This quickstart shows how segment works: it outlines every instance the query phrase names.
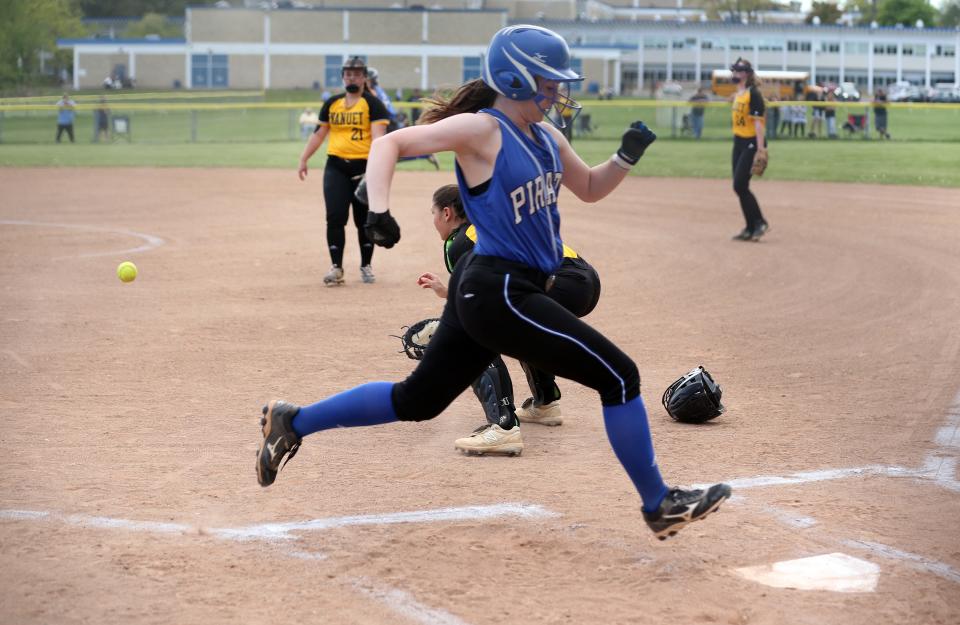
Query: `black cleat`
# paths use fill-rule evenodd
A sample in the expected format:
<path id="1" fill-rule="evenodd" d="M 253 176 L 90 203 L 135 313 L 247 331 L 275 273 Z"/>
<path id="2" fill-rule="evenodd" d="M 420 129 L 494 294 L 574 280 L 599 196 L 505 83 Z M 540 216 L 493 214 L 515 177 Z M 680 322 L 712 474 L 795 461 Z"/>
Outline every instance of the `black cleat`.
<path id="1" fill-rule="evenodd" d="M 752 239 L 753 235 L 753 231 L 749 228 L 744 228 L 741 232 L 733 236 L 731 240 L 747 241 Z"/>
<path id="2" fill-rule="evenodd" d="M 261 446 L 258 450 L 256 470 L 259 484 L 264 487 L 271 485 L 275 480 L 285 455 L 289 454 L 283 465 L 295 456 L 300 446 L 302 439 L 294 430 L 292 426 L 292 419 L 299 413 L 299 407 L 284 401 L 273 400 L 262 408 L 263 416 L 260 421 L 264 438 Z"/>
<path id="3" fill-rule="evenodd" d="M 757 228 L 753 230 L 751 237 L 750 237 L 752 241 L 759 241 L 762 236 L 770 229 L 767 222 L 762 222 Z"/>
<path id="4" fill-rule="evenodd" d="M 693 522 L 700 520 L 717 510 L 722 502 L 731 496 L 732 488 L 725 484 L 717 484 L 710 487 L 705 491 L 701 490 L 684 491 L 676 487 L 670 490 L 656 512 L 650 513 L 643 511 L 644 519 L 659 540 L 664 540 L 674 535 L 681 529 Z"/>

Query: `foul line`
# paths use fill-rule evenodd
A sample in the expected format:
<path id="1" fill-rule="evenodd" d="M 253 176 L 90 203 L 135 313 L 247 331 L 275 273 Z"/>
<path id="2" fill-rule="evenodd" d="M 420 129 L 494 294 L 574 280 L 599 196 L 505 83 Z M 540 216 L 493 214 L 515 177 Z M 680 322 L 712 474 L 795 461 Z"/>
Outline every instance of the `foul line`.
<path id="1" fill-rule="evenodd" d="M 865 549 L 880 556 L 905 562 L 913 568 L 932 573 L 951 581 L 960 583 L 960 572 L 946 564 L 915 554 L 899 550 L 883 544 L 869 541 L 855 540 L 843 540 L 842 543 L 849 546 Z"/>
<path id="2" fill-rule="evenodd" d="M 8 220 L 0 220 L 0 225 L 19 225 L 45 227 L 53 227 L 96 232 L 102 232 L 135 237 L 144 240 L 143 244 L 139 246 L 122 250 L 55 257 L 51 260 L 61 260 L 69 258 L 88 258 L 132 254 L 148 251 L 164 244 L 164 239 L 152 235 L 125 230 L 70 224 L 66 224 L 26 221 Z"/>
<path id="3" fill-rule="evenodd" d="M 454 615 L 441 609 L 429 607 L 417 601 L 411 594 L 395 588 L 382 586 L 366 578 L 360 578 L 352 581 L 352 587 L 364 594 L 379 601 L 403 617 L 425 625 L 468 625 L 465 621 Z"/>
<path id="4" fill-rule="evenodd" d="M 478 520 L 502 517 L 531 518 L 545 518 L 560 515 L 539 505 L 516 503 L 506 503 L 486 506 L 474 506 L 371 515 L 332 517 L 296 522 L 259 524 L 236 528 L 201 528 L 185 524 L 145 521 L 75 514 L 60 514 L 55 512 L 11 509 L 0 510 L 0 519 L 19 520 L 40 520 L 60 522 L 69 525 L 88 528 L 121 530 L 168 534 L 201 533 L 232 541 L 297 539 L 293 531 L 316 531 L 348 526 Z"/>

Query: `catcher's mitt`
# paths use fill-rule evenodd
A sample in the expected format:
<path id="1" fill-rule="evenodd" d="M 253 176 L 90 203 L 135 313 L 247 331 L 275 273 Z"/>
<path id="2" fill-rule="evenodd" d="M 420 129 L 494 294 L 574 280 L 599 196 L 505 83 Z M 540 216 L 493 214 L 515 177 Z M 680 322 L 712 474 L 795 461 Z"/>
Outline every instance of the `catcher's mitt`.
<path id="1" fill-rule="evenodd" d="M 421 360 L 428 345 L 438 327 L 440 319 L 436 318 L 431 318 L 422 320 L 406 328 L 403 336 L 399 337 L 403 344 L 403 351 L 410 358 L 416 360 Z"/>
<path id="2" fill-rule="evenodd" d="M 755 154 L 751 170 L 751 174 L 755 176 L 762 176 L 767 168 L 769 159 L 768 153 L 767 149 L 762 151 L 758 150 Z"/>

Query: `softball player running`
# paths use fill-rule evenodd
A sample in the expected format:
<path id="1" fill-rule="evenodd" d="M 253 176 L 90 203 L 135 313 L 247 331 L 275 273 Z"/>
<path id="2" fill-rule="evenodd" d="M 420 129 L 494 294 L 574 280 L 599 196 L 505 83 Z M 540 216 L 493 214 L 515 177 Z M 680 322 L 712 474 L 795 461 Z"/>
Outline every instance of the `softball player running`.
<path id="1" fill-rule="evenodd" d="M 732 157 L 734 190 L 738 197 L 746 223 L 745 229 L 733 237 L 734 240 L 757 241 L 765 234 L 769 226 L 762 214 L 756 198 L 749 188 L 755 157 L 760 157 L 766 160 L 765 124 L 764 120 L 765 106 L 756 76 L 750 63 L 739 58 L 732 67 L 733 81 L 739 85 L 733 104 L 733 124 L 734 144 Z"/>
<path id="2" fill-rule="evenodd" d="M 467 453 L 520 455 L 524 446 L 519 426 L 519 422 L 538 423 L 551 426 L 561 425 L 563 421 L 559 401 L 561 394 L 553 375 L 521 362 L 533 396 L 527 399 L 520 410 L 515 410 L 512 381 L 509 372 L 501 357 L 497 356 L 471 385 L 484 410 L 487 422 L 469 436 L 455 440 L 455 448 Z M 432 213 L 434 225 L 444 242 L 444 260 L 447 269 L 451 274 L 459 261 L 473 250 L 477 240 L 476 229 L 467 219 L 457 184 L 439 187 L 433 195 Z M 586 316 L 595 308 L 600 296 L 600 279 L 594 268 L 570 248 L 564 245 L 562 262 L 554 274 L 554 282 L 546 294 L 578 317 Z M 418 278 L 419 286 L 433 290 L 442 299 L 448 298 L 448 290 L 442 279 L 428 271 Z"/>
<path id="3" fill-rule="evenodd" d="M 391 116 L 379 99 L 366 88 L 367 69 L 363 60 L 352 56 L 341 69 L 345 92 L 328 98 L 324 103 L 319 116 L 319 124 L 304 148 L 300 160 L 298 173 L 300 180 L 304 180 L 308 172 L 308 161 L 330 135 L 323 181 L 324 200 L 326 208 L 327 240 L 332 266 L 323 279 L 325 286 L 338 286 L 344 284 L 343 258 L 345 239 L 345 229 L 352 203 L 354 222 L 357 228 L 361 254 L 361 275 L 363 283 L 373 283 L 375 278 L 372 268 L 373 244 L 366 236 L 364 228 L 368 207 L 354 198 L 354 192 L 366 169 L 368 155 L 372 141 L 385 134 Z"/>
<path id="4" fill-rule="evenodd" d="M 284 459 L 294 456 L 305 435 L 328 429 L 430 419 L 441 413 L 501 353 L 593 388 L 599 393 L 609 443 L 642 497 L 644 519 L 660 540 L 715 511 L 731 493 L 729 485 L 717 484 L 701 491 L 666 487 L 656 462 L 636 364 L 614 344 L 547 295 L 562 258 L 557 201 L 561 183 L 586 202 L 596 202 L 608 195 L 626 176 L 656 137 L 642 122 L 636 122 L 624 133 L 619 149 L 610 159 L 592 168 L 584 164 L 558 129 L 543 123 L 545 116 L 562 124 L 564 108 L 580 109 L 568 95 L 570 83 L 583 79 L 570 68 L 569 48 L 559 35 L 542 27 L 521 25 L 498 30 L 488 48 L 482 78 L 466 83 L 448 100 L 438 101 L 418 125 L 389 134 L 374 143 L 366 176 L 371 209 L 366 222 L 371 240 L 388 248 L 399 240 L 399 227 L 387 208 L 392 177 L 398 157 L 446 150 L 455 152 L 457 180 L 466 212 L 479 234 L 473 253 L 455 266 L 439 326 L 416 369 L 402 383 L 371 382 L 303 407 L 274 399 L 263 408 L 262 439 L 256 465 L 260 485 L 272 485 Z"/>

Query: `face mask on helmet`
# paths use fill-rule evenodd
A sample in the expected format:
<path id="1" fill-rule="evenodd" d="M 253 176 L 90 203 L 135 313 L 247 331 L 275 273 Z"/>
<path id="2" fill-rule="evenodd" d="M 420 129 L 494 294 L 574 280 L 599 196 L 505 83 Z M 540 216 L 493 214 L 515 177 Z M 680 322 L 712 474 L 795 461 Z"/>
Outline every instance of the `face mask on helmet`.
<path id="1" fill-rule="evenodd" d="M 482 76 L 483 82 L 503 96 L 516 101 L 535 100 L 536 104 L 552 123 L 567 125 L 581 108 L 569 95 L 569 83 L 584 80 L 570 68 L 570 56 L 569 49 L 564 39 L 552 31 L 538 26 L 519 25 L 506 27 L 495 34 L 488 47 L 484 62 Z"/>
<path id="2" fill-rule="evenodd" d="M 348 84 L 345 86 L 345 90 L 349 93 L 354 94 L 358 93 L 361 89 L 359 85 L 353 84 Z"/>
<path id="3" fill-rule="evenodd" d="M 735 76 L 735 75 L 731 78 L 731 82 L 734 84 L 738 84 L 741 82 L 741 78 L 739 76 Z"/>
<path id="4" fill-rule="evenodd" d="M 562 82 L 546 81 L 538 77 L 538 92 L 534 98 L 534 102 L 548 120 L 558 128 L 563 129 L 570 125 L 582 109 L 581 105 L 570 97 L 570 82 Z"/>

